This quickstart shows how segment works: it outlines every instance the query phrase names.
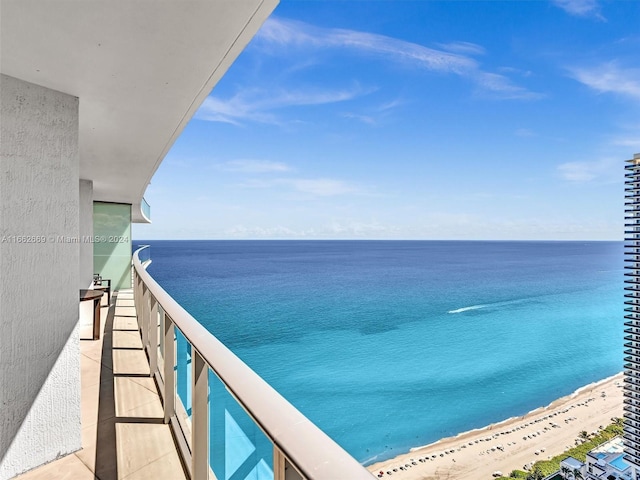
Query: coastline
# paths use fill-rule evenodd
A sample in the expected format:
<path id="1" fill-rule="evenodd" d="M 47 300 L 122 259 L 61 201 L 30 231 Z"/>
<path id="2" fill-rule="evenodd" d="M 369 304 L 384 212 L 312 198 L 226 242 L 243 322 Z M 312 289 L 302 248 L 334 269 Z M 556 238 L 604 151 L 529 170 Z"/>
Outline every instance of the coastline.
<path id="1" fill-rule="evenodd" d="M 412 448 L 407 452 L 388 460 L 377 462 L 365 467 L 377 477 L 407 480 L 432 480 L 447 478 L 475 480 L 492 477 L 492 472 L 501 471 L 506 477 L 514 469 L 522 470 L 525 464 L 552 457 L 573 446 L 579 433 L 584 430 L 590 433 L 611 423 L 611 417 L 621 417 L 623 412 L 622 393 L 623 373 L 618 374 L 579 388 L 570 394 L 555 400 L 548 405 L 537 408 L 521 416 L 513 417 L 479 428 L 441 439 L 431 444 Z"/>

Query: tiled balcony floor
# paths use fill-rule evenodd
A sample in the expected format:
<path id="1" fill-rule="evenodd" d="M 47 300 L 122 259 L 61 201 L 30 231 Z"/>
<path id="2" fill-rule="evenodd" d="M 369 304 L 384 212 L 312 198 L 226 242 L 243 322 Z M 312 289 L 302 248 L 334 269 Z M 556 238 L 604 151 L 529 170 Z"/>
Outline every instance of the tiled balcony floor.
<path id="1" fill-rule="evenodd" d="M 100 340 L 91 340 L 91 325 L 81 325 L 80 335 L 81 339 L 82 425 L 82 450 L 17 477 L 20 480 L 90 480 L 130 480 L 153 479 L 182 480 L 186 477 L 168 425 L 163 424 L 163 410 L 154 380 L 149 375 L 149 367 L 141 342 L 136 320 L 132 289 L 113 293 L 111 307 L 106 307 L 106 294 L 103 300 L 102 315 L 103 333 Z"/>

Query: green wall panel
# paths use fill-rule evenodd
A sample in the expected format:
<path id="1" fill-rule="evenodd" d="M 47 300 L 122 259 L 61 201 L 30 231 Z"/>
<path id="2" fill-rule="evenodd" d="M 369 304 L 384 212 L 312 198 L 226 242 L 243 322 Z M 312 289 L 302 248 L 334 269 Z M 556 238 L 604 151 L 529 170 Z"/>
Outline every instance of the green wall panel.
<path id="1" fill-rule="evenodd" d="M 94 249 L 94 273 L 98 273 L 105 279 L 111 279 L 112 290 L 131 288 L 131 261 L 132 255 L 131 226 L 131 205 L 125 204 L 94 202 L 93 207 Z"/>

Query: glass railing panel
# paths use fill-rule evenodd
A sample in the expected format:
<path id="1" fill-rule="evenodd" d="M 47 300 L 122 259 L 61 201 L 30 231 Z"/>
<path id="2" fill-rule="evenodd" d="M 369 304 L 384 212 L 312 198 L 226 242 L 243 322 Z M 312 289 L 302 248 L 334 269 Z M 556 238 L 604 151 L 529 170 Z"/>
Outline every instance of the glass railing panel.
<path id="1" fill-rule="evenodd" d="M 151 220 L 150 207 L 150 206 L 146 200 L 147 199 L 142 198 L 141 205 L 141 210 L 143 214 L 149 221 Z"/>
<path id="2" fill-rule="evenodd" d="M 218 480 L 273 480 L 273 444 L 227 390 L 222 382 L 213 371 L 209 370 L 209 397 L 210 451 L 209 456 L 211 469 Z"/>
<path id="3" fill-rule="evenodd" d="M 188 444 L 190 445 L 191 439 L 192 390 L 192 363 L 191 352 L 192 346 L 186 339 L 180 330 L 176 327 L 175 331 L 176 341 L 176 392 L 175 401 L 176 415 L 184 434 Z"/>

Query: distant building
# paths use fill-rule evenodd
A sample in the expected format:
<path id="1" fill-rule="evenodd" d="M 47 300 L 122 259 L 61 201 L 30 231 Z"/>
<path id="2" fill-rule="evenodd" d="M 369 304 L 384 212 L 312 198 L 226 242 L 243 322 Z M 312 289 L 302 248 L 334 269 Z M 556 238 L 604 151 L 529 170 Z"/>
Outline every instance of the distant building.
<path id="1" fill-rule="evenodd" d="M 633 465 L 634 474 L 633 478 L 637 478 L 640 467 L 640 154 L 635 154 L 633 159 L 627 161 L 625 168 L 625 249 L 625 313 L 624 388 L 624 460 Z"/>
<path id="2" fill-rule="evenodd" d="M 615 437 L 615 438 L 593 449 L 588 453 L 584 463 L 572 457 L 568 457 L 561 462 L 561 466 L 560 475 L 565 479 L 570 480 L 635 480 L 632 465 L 625 460 L 625 454 L 623 441 L 623 437 Z"/>

